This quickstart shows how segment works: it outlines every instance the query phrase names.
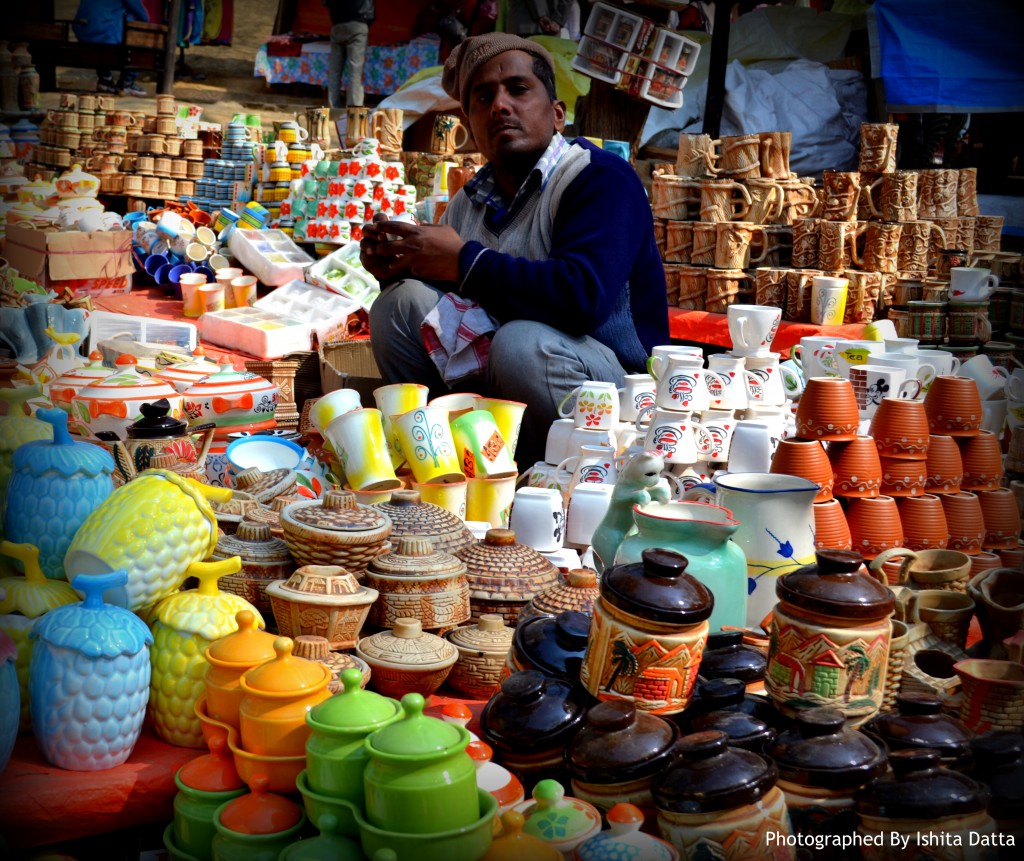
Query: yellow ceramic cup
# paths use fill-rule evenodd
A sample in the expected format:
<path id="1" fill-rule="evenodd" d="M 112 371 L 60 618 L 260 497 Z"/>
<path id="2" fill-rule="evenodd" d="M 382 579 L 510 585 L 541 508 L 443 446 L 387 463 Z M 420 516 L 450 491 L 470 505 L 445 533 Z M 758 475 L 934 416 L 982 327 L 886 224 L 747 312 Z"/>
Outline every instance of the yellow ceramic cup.
<path id="1" fill-rule="evenodd" d="M 317 400 L 309 410 L 309 419 L 321 434 L 330 422 L 341 415 L 361 407 L 360 393 L 356 389 L 340 388 L 327 393 Z"/>
<path id="2" fill-rule="evenodd" d="M 514 459 L 524 414 L 527 404 L 520 402 L 491 398 L 479 397 L 476 402 L 476 409 L 486 410 L 492 414 L 499 430 L 508 447 L 510 456 Z"/>
<path id="3" fill-rule="evenodd" d="M 479 403 L 482 399 L 480 395 L 469 393 L 452 393 L 432 399 L 428 405 L 442 407 L 448 410 L 449 421 L 452 421 L 470 411 L 479 408 Z"/>
<path id="4" fill-rule="evenodd" d="M 342 465 L 349 485 L 358 490 L 392 490 L 401 487 L 401 481 L 396 477 L 385 438 L 380 410 L 370 408 L 359 408 L 343 414 L 332 420 L 324 429 L 324 436 L 332 445 Z"/>
<path id="5" fill-rule="evenodd" d="M 513 475 L 499 478 L 475 478 L 467 480 L 467 495 L 466 520 L 489 522 L 493 528 L 507 528 L 516 487 L 517 476 Z"/>
<path id="6" fill-rule="evenodd" d="M 507 445 L 491 413 L 485 410 L 473 410 L 451 421 L 451 430 L 463 469 L 467 477 L 500 477 L 516 473 L 516 468 Z"/>
<path id="7" fill-rule="evenodd" d="M 381 386 L 373 391 L 376 406 L 382 413 L 385 436 L 391 449 L 391 458 L 393 466 L 397 469 L 405 460 L 400 444 L 396 440 L 393 424 L 393 418 L 416 408 L 426 405 L 429 391 L 426 386 L 412 383 L 400 383 Z"/>
<path id="8" fill-rule="evenodd" d="M 393 418 L 396 439 L 416 481 L 423 483 L 456 482 L 465 479 L 457 455 L 456 448 L 448 422 L 448 411 L 441 407 L 421 406 Z"/>
<path id="9" fill-rule="evenodd" d="M 199 289 L 207 283 L 206 276 L 200 273 L 186 273 L 180 277 L 179 282 L 181 288 L 183 303 L 183 315 L 190 318 L 196 318 L 202 315 L 204 309 L 201 295 Z"/>
<path id="10" fill-rule="evenodd" d="M 467 480 L 444 483 L 424 483 L 412 482 L 412 488 L 420 493 L 421 501 L 430 503 L 440 506 L 463 520 L 466 518 L 468 485 Z"/>

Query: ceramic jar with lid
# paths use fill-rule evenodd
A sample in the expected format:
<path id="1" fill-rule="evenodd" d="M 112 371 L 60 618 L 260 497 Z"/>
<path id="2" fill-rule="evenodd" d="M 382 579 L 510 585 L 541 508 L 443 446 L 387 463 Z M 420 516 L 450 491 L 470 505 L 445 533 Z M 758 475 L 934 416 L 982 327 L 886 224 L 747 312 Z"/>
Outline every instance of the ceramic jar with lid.
<path id="1" fill-rule="evenodd" d="M 816 553 L 817 563 L 780 576 L 776 585 L 778 601 L 772 617 L 765 688 L 778 710 L 792 717 L 800 710 L 820 706 L 837 707 L 854 726 L 860 726 L 879 711 L 884 693 L 888 654 L 892 628 L 890 620 L 895 608 L 894 598 L 881 573 L 882 583 L 863 570 L 863 557 L 853 551 L 821 550 Z"/>
<path id="2" fill-rule="evenodd" d="M 458 555 L 461 550 L 475 544 L 476 540 L 462 519 L 438 505 L 423 501 L 418 491 L 400 489 L 392 492 L 388 502 L 375 502 L 371 507 L 385 514 L 393 524 L 393 540 L 406 536 L 425 536 L 432 540 L 435 551 Z"/>
<path id="3" fill-rule="evenodd" d="M 502 682 L 500 691 L 490 698 L 480 716 L 482 739 L 492 746 L 497 761 L 517 774 L 526 786 L 546 777 L 553 777 L 567 784 L 570 778 L 565 766 L 563 755 L 566 745 L 579 728 L 586 709 L 592 702 L 577 685 L 532 670 L 512 674 Z"/>
<path id="4" fill-rule="evenodd" d="M 371 669 L 365 661 L 347 652 L 330 650 L 327 638 L 316 635 L 299 635 L 294 638 L 295 646 L 293 653 L 295 656 L 320 663 L 326 666 L 332 675 L 327 688 L 333 696 L 342 690 L 341 674 L 345 669 L 357 669 L 361 676 L 361 685 L 365 689 L 371 677 Z"/>
<path id="5" fill-rule="evenodd" d="M 116 447 L 123 448 L 136 472 L 140 472 L 150 467 L 152 459 L 159 454 L 173 454 L 177 464 L 191 465 L 198 470 L 205 469 L 205 459 L 213 440 L 214 425 L 210 423 L 190 429 L 184 420 L 170 415 L 170 402 L 162 398 L 150 403 L 143 403 L 140 408 L 141 417 L 126 428 L 126 438 L 123 443 L 115 443 Z M 198 448 L 192 434 L 204 434 Z M 126 475 L 127 480 L 135 475 Z"/>
<path id="6" fill-rule="evenodd" d="M 400 700 L 405 719 L 393 722 L 370 735 L 363 742 L 369 760 L 364 772 L 364 784 L 366 819 L 372 825 L 388 831 L 419 834 L 443 832 L 467 827 L 476 823 L 481 814 L 474 762 L 465 751 L 471 736 L 466 729 L 422 714 L 426 702 L 419 693 L 408 693 Z"/>
<path id="7" fill-rule="evenodd" d="M 896 697 L 896 712 L 879 714 L 864 726 L 864 731 L 883 742 L 890 750 L 910 749 L 933 749 L 939 752 L 942 764 L 957 770 L 964 770 L 970 767 L 972 759 L 970 742 L 974 734 L 963 722 L 943 712 L 943 701 L 939 697 L 924 693 L 907 692 Z"/>
<path id="8" fill-rule="evenodd" d="M 89 363 L 69 370 L 50 383 L 47 388 L 47 395 L 54 406 L 70 413 L 72 399 L 77 392 L 97 380 L 101 380 L 114 374 L 116 370 L 103 364 L 103 353 L 95 349 L 89 356 Z"/>
<path id="9" fill-rule="evenodd" d="M 581 663 L 587 648 L 591 618 L 577 611 L 566 611 L 554 616 L 543 615 L 521 622 L 516 626 L 511 647 L 508 653 L 507 664 L 510 672 L 525 670 L 537 670 L 548 675 L 575 681 L 579 679 Z"/>
<path id="10" fill-rule="evenodd" d="M 397 701 L 373 692 L 362 690 L 360 672 L 355 669 L 346 669 L 341 674 L 343 691 L 310 709 L 306 716 L 306 722 L 311 731 L 306 744 L 306 763 L 305 781 L 312 792 L 352 803 L 361 811 L 364 807 L 363 776 L 370 756 L 362 743 L 370 734 L 403 718 L 405 714 Z M 353 835 L 358 832 L 354 818 L 342 815 L 345 820 L 341 824 L 341 833 Z"/>
<path id="11" fill-rule="evenodd" d="M 742 680 L 749 688 L 762 689 L 767 660 L 766 654 L 763 650 L 743 643 L 743 631 L 720 631 L 710 633 L 700 664 L 700 674 L 703 679 L 726 678 Z"/>
<path id="12" fill-rule="evenodd" d="M 492 528 L 487 531 L 484 540 L 455 553 L 466 563 L 470 589 L 470 601 L 473 618 L 477 619 L 485 613 L 501 613 L 508 625 L 515 626 L 520 611 L 537 593 L 556 584 L 560 577 L 558 569 L 542 555 L 532 548 L 517 542 L 513 530 Z"/>
<path id="13" fill-rule="evenodd" d="M 269 792 L 269 781 L 266 775 L 260 774 L 251 779 L 252 792 L 226 802 L 216 809 L 213 822 L 216 833 L 212 843 L 212 856 L 215 861 L 277 861 L 282 851 L 298 840 L 307 820 L 303 809 L 284 796 Z"/>
<path id="14" fill-rule="evenodd" d="M 572 779 L 571 786 L 573 795 L 605 811 L 622 802 L 638 806 L 653 822 L 654 808 L 651 787 L 655 775 L 667 769 L 675 760 L 679 731 L 673 723 L 661 717 L 637 710 L 631 702 L 600 702 L 589 710 L 580 729 L 567 746 L 565 756 Z"/>
<path id="15" fill-rule="evenodd" d="M 796 727 L 782 732 L 776 739 L 765 746 L 764 753 L 773 760 L 779 771 L 779 786 L 784 794 L 794 832 L 814 838 L 840 834 L 854 836 L 858 823 L 853 808 L 853 793 L 887 770 L 885 750 L 860 731 L 846 727 L 842 713 L 832 708 L 816 708 L 800 712 L 795 719 Z M 855 861 L 861 856 L 855 845 L 845 848 L 825 845 L 815 852 L 815 857 Z"/>
<path id="16" fill-rule="evenodd" d="M 774 709 L 767 698 L 747 694 L 744 684 L 738 679 L 718 678 L 698 682 L 696 696 L 688 709 L 675 717 L 677 723 L 685 727 L 688 732 L 698 732 L 714 730 L 725 732 L 729 737 L 729 744 L 759 753 L 763 750 L 764 745 L 776 737 L 775 725 L 785 720 Z"/>
<path id="17" fill-rule="evenodd" d="M 502 680 L 506 674 L 506 657 L 512 644 L 513 630 L 505 625 L 502 617 L 496 614 L 484 614 L 475 625 L 456 628 L 445 635 L 458 651 L 458 658 L 446 681 L 454 689 L 474 698 L 489 699 L 499 688 Z"/>
<path id="18" fill-rule="evenodd" d="M 223 738 L 217 736 L 209 741 L 210 754 L 198 757 L 181 767 L 175 775 L 175 784 L 178 790 L 173 800 L 174 818 L 172 825 L 173 845 L 179 850 L 193 856 L 200 861 L 212 861 L 212 842 L 216 832 L 213 823 L 214 813 L 221 805 L 247 792 L 248 788 L 238 775 Z"/>
<path id="19" fill-rule="evenodd" d="M 671 843 L 687 861 L 708 857 L 732 861 L 794 861 L 796 853 L 790 842 L 792 836 L 783 793 L 777 786 L 778 772 L 774 764 L 758 754 L 729 746 L 727 736 L 721 732 L 708 731 L 684 736 L 678 744 L 680 757 L 673 766 L 655 778 L 653 793 L 658 813 L 658 829 L 661 837 Z"/>
<path id="20" fill-rule="evenodd" d="M 679 861 L 679 853 L 671 844 L 656 837 L 643 833 L 640 829 L 644 822 L 644 813 L 632 804 L 618 803 L 606 814 L 610 830 L 600 832 L 577 846 L 573 852 L 573 861 L 618 861 L 622 859 L 642 859 L 646 861 Z"/>
<path id="21" fill-rule="evenodd" d="M 369 562 L 362 582 L 381 593 L 370 609 L 370 622 L 379 627 L 390 627 L 399 618 L 419 618 L 423 630 L 446 631 L 470 619 L 469 591 L 465 564 L 455 556 L 434 549 L 431 538 L 404 536 L 397 539 L 397 548 L 392 552 L 379 555 Z"/>
<path id="22" fill-rule="evenodd" d="M 80 197 L 96 197 L 99 191 L 100 181 L 94 176 L 85 172 L 80 164 L 76 163 L 71 168 L 60 175 L 54 183 L 58 196 L 62 199 L 70 199 Z"/>
<path id="23" fill-rule="evenodd" d="M 398 618 L 391 629 L 360 639 L 356 646 L 356 654 L 370 665 L 376 689 L 386 696 L 400 696 L 413 692 L 429 697 L 446 679 L 458 657 L 457 649 L 445 639 L 423 631 L 418 618 Z"/>
<path id="24" fill-rule="evenodd" d="M 301 565 L 339 565 L 356 574 L 361 573 L 373 558 L 392 549 L 387 538 L 392 534 L 393 524 L 387 515 L 372 507 L 359 505 L 351 492 L 336 490 L 327 491 L 321 500 L 296 502 L 286 507 L 280 514 L 284 537 L 295 560 Z"/>
<path id="25" fill-rule="evenodd" d="M 305 719 L 310 709 L 330 696 L 327 686 L 331 673 L 324 665 L 292 656 L 294 644 L 290 638 L 278 637 L 274 643 L 275 658 L 246 672 L 239 681 L 244 695 L 239 709 L 241 746 L 247 752 L 264 756 L 286 757 L 303 756 L 310 731 Z"/>
<path id="26" fill-rule="evenodd" d="M 569 856 L 576 847 L 601 831 L 601 814 L 594 806 L 581 799 L 566 796 L 564 788 L 557 780 L 547 779 L 539 782 L 534 788 L 532 800 L 523 803 L 517 808 L 525 817 L 524 832 L 545 841 L 548 845 L 557 849 L 565 856 Z"/>
<path id="27" fill-rule="evenodd" d="M 220 366 L 205 358 L 205 352 L 202 347 L 198 347 L 192 354 L 194 358 L 186 362 L 182 362 L 169 365 L 154 372 L 153 376 L 168 382 L 180 393 L 184 393 L 195 383 L 204 378 L 216 373 L 220 370 Z"/>
<path id="28" fill-rule="evenodd" d="M 295 564 L 284 540 L 274 538 L 268 525 L 248 522 L 241 522 L 233 534 L 220 536 L 210 558 L 216 560 L 238 556 L 241 560 L 241 568 L 238 573 L 222 577 L 219 584 L 221 589 L 245 599 L 263 614 L 271 612 L 270 599 L 266 592 L 266 587 L 275 580 L 285 580 L 294 572 Z"/>
<path id="29" fill-rule="evenodd" d="M 971 744 L 975 765 L 971 776 L 986 785 L 990 793 L 989 812 L 995 819 L 1000 832 L 1013 837 L 1016 848 L 1024 845 L 1024 737 L 1018 732 L 1007 730 L 995 730 L 976 737 Z"/>
<path id="30" fill-rule="evenodd" d="M 525 822 L 523 815 L 515 809 L 501 812 L 500 818 L 501 830 L 497 833 L 491 846 L 481 861 L 522 861 L 527 858 L 531 861 L 565 861 L 565 856 L 560 851 L 534 836 L 522 832 Z"/>
<path id="31" fill-rule="evenodd" d="M 279 387 L 256 374 L 246 371 L 236 371 L 231 364 L 223 364 L 219 371 L 197 381 L 178 397 L 183 399 L 185 413 L 189 423 L 194 425 L 214 422 L 217 426 L 219 435 L 223 436 L 243 425 L 250 430 L 260 430 L 272 428 L 276 425 L 275 412 L 279 397 Z"/>
<path id="32" fill-rule="evenodd" d="M 576 611 L 591 616 L 593 605 L 598 595 L 597 572 L 590 568 L 578 568 L 567 571 L 559 583 L 536 594 L 519 614 L 518 621 L 522 622 L 537 615 L 555 615 L 567 611 Z"/>
<path id="33" fill-rule="evenodd" d="M 283 636 L 292 637 L 302 634 L 325 636 L 331 649 L 352 648 L 357 642 L 371 605 L 378 597 L 377 591 L 360 584 L 354 575 L 342 567 L 330 565 L 302 565 L 286 580 L 276 580 L 266 586 L 279 631 Z"/>
<path id="34" fill-rule="evenodd" d="M 634 702 L 639 709 L 661 714 L 673 714 L 684 710 L 691 700 L 700 660 L 708 634 L 708 621 L 714 602 L 711 592 L 699 581 L 686 573 L 687 557 L 673 551 L 649 547 L 641 553 L 641 562 L 618 565 L 604 571 L 590 629 L 590 639 L 581 669 L 581 682 L 591 694 L 603 700 L 623 699 Z"/>
<path id="35" fill-rule="evenodd" d="M 317 817 L 315 823 L 320 835 L 312 838 L 307 837 L 286 847 L 281 853 L 277 861 L 362 861 L 366 858 L 357 841 L 343 835 L 340 829 L 339 818 L 331 813 L 323 813 Z M 386 857 L 374 854 L 376 858 Z M 395 857 L 393 852 L 390 857 Z"/>
<path id="36" fill-rule="evenodd" d="M 235 615 L 237 630 L 219 638 L 206 647 L 204 655 L 207 663 L 205 674 L 205 712 L 213 720 L 229 725 L 237 730 L 239 726 L 239 710 L 244 693 L 240 685 L 241 676 L 249 670 L 274 658 L 276 654 L 273 647 L 276 636 L 259 629 L 257 615 L 251 609 L 241 609 Z"/>
<path id="37" fill-rule="evenodd" d="M 998 836 L 995 823 L 986 810 L 988 794 L 983 786 L 965 775 L 941 766 L 939 752 L 927 749 L 904 749 L 890 752 L 889 760 L 892 772 L 877 777 L 854 795 L 855 809 L 860 822 L 858 832 L 863 838 L 861 853 L 865 861 L 892 861 L 896 859 L 936 856 L 936 847 L 942 846 L 941 858 L 951 861 L 995 861 Z M 960 840 L 953 840 L 951 835 L 960 835 Z"/>

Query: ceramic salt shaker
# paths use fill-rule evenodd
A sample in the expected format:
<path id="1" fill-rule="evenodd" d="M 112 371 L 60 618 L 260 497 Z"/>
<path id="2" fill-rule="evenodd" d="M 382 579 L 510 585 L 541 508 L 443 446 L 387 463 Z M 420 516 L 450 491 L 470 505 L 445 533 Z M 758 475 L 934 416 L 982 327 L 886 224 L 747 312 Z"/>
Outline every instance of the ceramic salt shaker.
<path id="1" fill-rule="evenodd" d="M 121 608 L 103 603 L 104 591 L 125 584 L 127 577 L 123 570 L 94 575 L 79 575 L 72 580 L 72 588 L 84 592 L 84 602 L 54 609 L 38 620 L 30 633 L 34 645 L 29 674 L 33 732 L 43 756 L 54 766 L 70 770 L 91 771 L 117 767 L 129 758 L 141 731 L 149 694 L 151 632 L 137 616 Z"/>
<path id="2" fill-rule="evenodd" d="M 627 803 L 617 803 L 607 814 L 609 830 L 600 832 L 577 846 L 573 852 L 572 861 L 619 861 L 623 859 L 636 859 L 640 861 L 679 861 L 679 853 L 670 843 L 639 831 L 644 822 L 644 814 L 638 807 Z"/>

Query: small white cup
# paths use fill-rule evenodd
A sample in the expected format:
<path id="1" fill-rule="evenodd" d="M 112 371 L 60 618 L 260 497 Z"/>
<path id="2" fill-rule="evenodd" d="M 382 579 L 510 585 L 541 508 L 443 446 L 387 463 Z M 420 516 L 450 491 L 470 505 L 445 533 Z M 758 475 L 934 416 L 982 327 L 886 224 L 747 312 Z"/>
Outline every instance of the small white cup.
<path id="1" fill-rule="evenodd" d="M 749 472 L 766 473 L 770 471 L 773 449 L 772 439 L 773 435 L 772 430 L 768 423 L 759 421 L 743 420 L 737 422 L 733 435 L 728 464 L 729 473 Z"/>
<path id="2" fill-rule="evenodd" d="M 727 323 L 732 345 L 732 354 L 739 356 L 764 356 L 770 353 L 773 340 L 777 333 L 781 320 L 782 310 L 773 306 L 750 304 L 734 304 L 727 307 Z"/>
<path id="3" fill-rule="evenodd" d="M 958 376 L 967 377 L 974 380 L 977 384 L 980 397 L 982 401 L 999 398 L 1006 397 L 1007 387 L 1007 381 L 1010 377 L 1010 372 L 1001 366 L 993 365 L 988 356 L 979 354 L 962 363 L 958 372 Z"/>
<path id="4" fill-rule="evenodd" d="M 542 553 L 554 552 L 561 548 L 564 540 L 565 516 L 562 504 L 562 494 L 556 489 L 526 486 L 515 491 L 510 517 L 509 526 L 515 533 L 519 542 L 525 544 Z"/>
<path id="5" fill-rule="evenodd" d="M 614 486 L 608 485 L 579 484 L 572 489 L 567 512 L 566 540 L 571 544 L 578 546 L 588 546 L 592 543 L 593 534 L 603 519 L 610 505 Z"/>

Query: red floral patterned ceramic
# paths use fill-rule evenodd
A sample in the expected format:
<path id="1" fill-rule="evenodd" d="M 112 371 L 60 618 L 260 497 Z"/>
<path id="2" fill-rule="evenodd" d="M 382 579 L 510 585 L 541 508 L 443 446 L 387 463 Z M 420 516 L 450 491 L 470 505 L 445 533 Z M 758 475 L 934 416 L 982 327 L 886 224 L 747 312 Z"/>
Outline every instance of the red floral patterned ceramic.
<path id="1" fill-rule="evenodd" d="M 262 427 L 274 427 L 274 416 L 279 396 L 279 387 L 259 375 L 245 371 L 237 371 L 229 364 L 224 364 L 218 372 L 200 379 L 184 392 L 184 409 L 190 425 L 214 422 L 221 428 L 237 429 L 242 425 L 258 424 Z"/>
<path id="2" fill-rule="evenodd" d="M 47 389 L 48 397 L 53 405 L 70 413 L 71 409 L 71 401 L 75 394 L 83 388 L 114 374 L 116 369 L 103 365 L 103 354 L 99 350 L 91 352 L 89 364 L 73 368 L 51 382 Z"/>

